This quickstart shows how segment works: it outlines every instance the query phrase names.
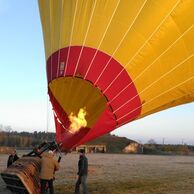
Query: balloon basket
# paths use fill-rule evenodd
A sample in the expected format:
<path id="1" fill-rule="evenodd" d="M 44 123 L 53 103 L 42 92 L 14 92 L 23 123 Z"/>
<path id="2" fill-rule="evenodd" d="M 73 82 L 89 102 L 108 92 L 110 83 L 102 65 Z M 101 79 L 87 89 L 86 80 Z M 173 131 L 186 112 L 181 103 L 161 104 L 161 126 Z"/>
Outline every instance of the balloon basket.
<path id="1" fill-rule="evenodd" d="M 6 184 L 8 189 L 9 189 L 15 193 L 22 194 L 40 194 L 40 180 L 39 176 L 41 165 L 41 154 L 48 150 L 56 150 L 60 151 L 59 145 L 54 141 L 50 142 L 44 142 L 37 147 L 36 146 L 33 150 L 16 161 L 5 170 L 1 173 L 2 178 Z"/>
<path id="2" fill-rule="evenodd" d="M 40 181 L 39 177 L 40 167 L 40 158 L 38 157 L 22 157 L 15 162 L 4 171 L 1 174 L 2 177 L 7 186 L 8 189 L 15 193 L 22 194 L 39 194 L 40 192 Z"/>

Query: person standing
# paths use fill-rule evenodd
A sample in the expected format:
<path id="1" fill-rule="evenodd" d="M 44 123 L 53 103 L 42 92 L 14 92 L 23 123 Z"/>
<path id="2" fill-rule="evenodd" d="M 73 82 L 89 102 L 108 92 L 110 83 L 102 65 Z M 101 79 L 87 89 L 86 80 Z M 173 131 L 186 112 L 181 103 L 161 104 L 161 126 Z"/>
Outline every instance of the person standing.
<path id="1" fill-rule="evenodd" d="M 88 160 L 86 156 L 85 155 L 85 150 L 83 149 L 81 150 L 80 151 L 80 155 L 78 165 L 78 171 L 77 175 L 78 175 L 77 181 L 75 187 L 75 194 L 79 194 L 80 192 L 80 185 L 82 185 L 83 190 L 83 194 L 88 194 L 87 184 L 86 183 L 88 172 Z"/>
<path id="2" fill-rule="evenodd" d="M 54 158 L 54 152 L 50 150 L 49 152 L 42 155 L 41 162 L 40 178 L 41 188 L 41 194 L 46 194 L 47 192 L 47 184 L 50 192 L 50 194 L 54 194 L 54 189 L 53 184 L 54 174 L 59 168 L 59 163 Z"/>
<path id="3" fill-rule="evenodd" d="M 7 167 L 8 167 L 17 160 L 19 159 L 19 156 L 18 158 L 15 148 L 9 156 L 7 162 Z"/>

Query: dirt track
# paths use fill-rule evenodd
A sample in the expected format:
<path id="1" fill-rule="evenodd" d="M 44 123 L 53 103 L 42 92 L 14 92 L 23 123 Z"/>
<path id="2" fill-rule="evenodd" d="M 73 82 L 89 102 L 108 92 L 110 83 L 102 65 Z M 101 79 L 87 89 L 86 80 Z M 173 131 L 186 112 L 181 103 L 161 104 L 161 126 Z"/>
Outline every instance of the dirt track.
<path id="1" fill-rule="evenodd" d="M 194 194 L 194 156 L 158 156 L 136 155 L 107 154 L 89 154 L 87 155 L 89 162 L 89 170 L 88 183 L 89 189 L 91 186 L 91 193 L 108 193 L 124 194 L 137 193 L 145 193 L 186 194 Z M 76 154 L 69 154 L 66 156 L 64 156 L 61 162 L 61 166 L 60 171 L 56 173 L 56 178 L 55 185 L 58 190 L 59 187 L 58 193 L 72 193 L 74 192 L 68 192 L 72 189 L 76 179 L 77 165 L 77 161 L 79 156 Z M 7 155 L 0 155 L 0 171 L 4 169 L 6 165 Z M 106 192 L 104 190 L 108 189 L 105 185 L 110 185 L 115 192 L 107 190 Z M 0 182 L 1 186 L 0 192 L 1 194 L 3 186 L 1 180 Z M 104 187 L 102 192 L 100 189 L 99 187 Z M 71 185 L 71 188 L 68 190 L 68 186 Z M 60 191 L 62 187 L 65 191 Z M 8 193 L 3 192 L 4 194 Z"/>

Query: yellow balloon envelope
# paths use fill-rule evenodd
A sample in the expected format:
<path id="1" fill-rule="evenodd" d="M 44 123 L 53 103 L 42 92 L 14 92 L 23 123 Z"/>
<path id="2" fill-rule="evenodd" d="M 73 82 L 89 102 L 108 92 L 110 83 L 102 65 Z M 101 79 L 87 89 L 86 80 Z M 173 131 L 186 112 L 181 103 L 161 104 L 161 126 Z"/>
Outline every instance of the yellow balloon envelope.
<path id="1" fill-rule="evenodd" d="M 57 136 L 57 141 L 63 143 L 63 149 L 69 149 L 113 130 L 126 123 L 156 112 L 178 105 L 194 101 L 194 0 L 184 0 L 180 1 L 176 0 L 109 0 L 39 0 L 39 6 L 42 24 L 47 65 L 48 90 L 54 111 Z"/>

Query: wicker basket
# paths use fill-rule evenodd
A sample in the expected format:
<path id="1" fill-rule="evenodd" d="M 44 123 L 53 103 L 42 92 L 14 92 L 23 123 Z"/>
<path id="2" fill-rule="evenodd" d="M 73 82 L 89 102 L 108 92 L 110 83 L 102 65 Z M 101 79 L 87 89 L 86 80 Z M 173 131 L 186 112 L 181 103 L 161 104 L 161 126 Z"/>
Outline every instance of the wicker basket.
<path id="1" fill-rule="evenodd" d="M 38 157 L 22 157 L 16 161 L 4 171 L 1 174 L 1 175 L 7 186 L 10 190 L 16 192 L 14 193 L 23 194 L 39 194 L 40 192 L 40 181 L 39 177 L 40 167 L 40 158 Z"/>

